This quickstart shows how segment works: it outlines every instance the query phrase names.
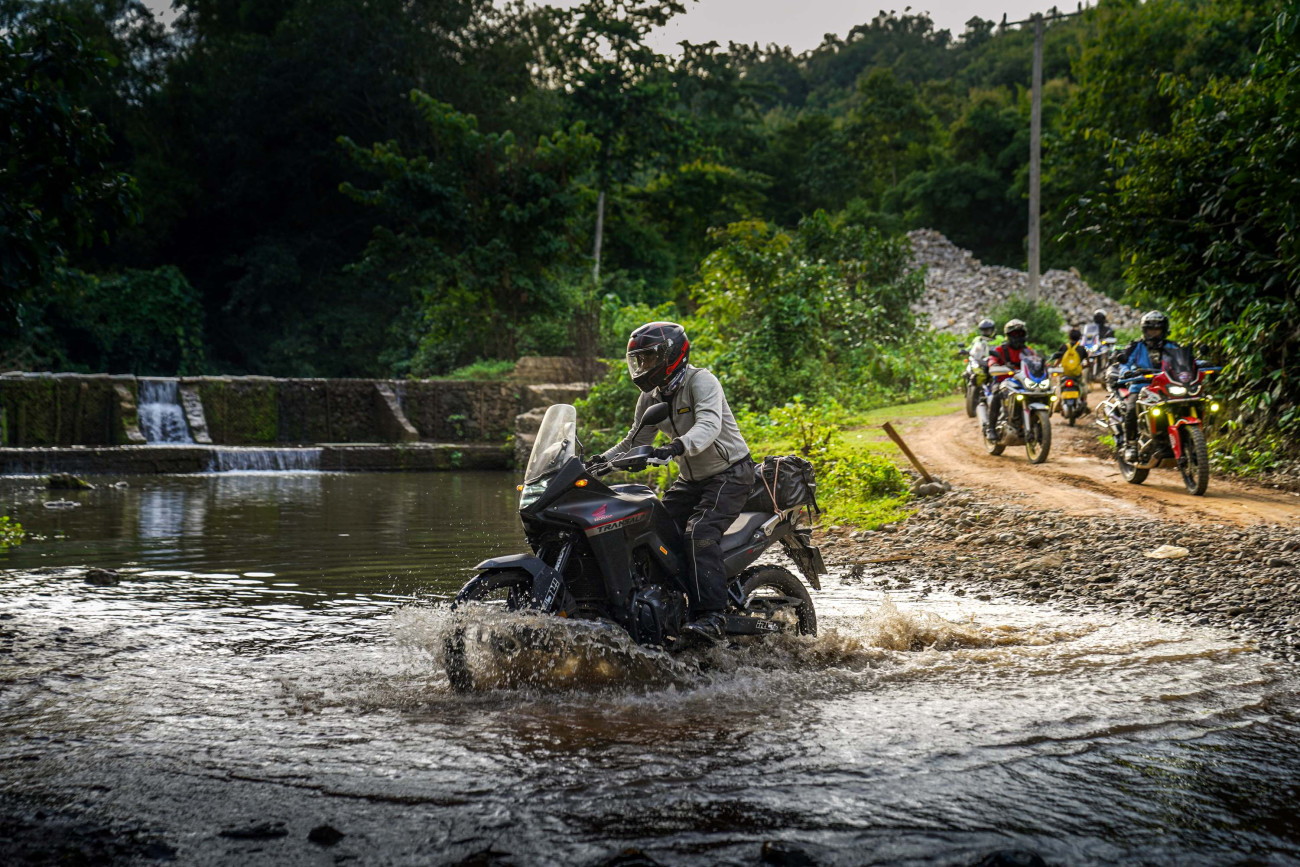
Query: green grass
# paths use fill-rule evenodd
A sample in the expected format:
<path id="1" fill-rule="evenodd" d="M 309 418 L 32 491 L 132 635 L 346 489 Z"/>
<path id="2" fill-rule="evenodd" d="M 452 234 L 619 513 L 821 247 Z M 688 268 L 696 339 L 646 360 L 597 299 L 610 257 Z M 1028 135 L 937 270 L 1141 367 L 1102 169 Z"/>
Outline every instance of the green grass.
<path id="1" fill-rule="evenodd" d="M 821 423 L 834 423 L 839 429 L 829 448 L 822 453 L 808 455 L 818 470 L 819 501 L 825 511 L 820 522 L 871 529 L 902 520 L 912 513 L 906 479 L 897 468 L 908 465 L 906 459 L 880 427 L 889 421 L 901 432 L 918 427 L 927 419 L 961 410 L 964 402 L 958 395 L 941 398 L 859 412 L 810 407 L 806 410 Z M 791 436 L 781 436 L 772 425 L 744 424 L 751 419 L 743 419 L 742 429 L 757 460 L 766 455 L 799 454 L 797 443 Z"/>

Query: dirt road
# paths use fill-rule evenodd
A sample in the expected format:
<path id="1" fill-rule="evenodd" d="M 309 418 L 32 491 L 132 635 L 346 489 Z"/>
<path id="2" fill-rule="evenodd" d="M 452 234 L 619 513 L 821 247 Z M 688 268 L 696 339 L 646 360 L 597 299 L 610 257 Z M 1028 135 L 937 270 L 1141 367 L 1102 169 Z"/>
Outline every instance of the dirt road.
<path id="1" fill-rule="evenodd" d="M 1028 463 L 1023 446 L 1010 447 L 999 457 L 988 456 L 980 439 L 977 421 L 960 412 L 932 418 L 907 434 L 909 444 L 930 471 L 956 485 L 985 488 L 1030 495 L 1035 504 L 1079 515 L 1124 514 L 1202 523 L 1250 525 L 1261 523 L 1287 524 L 1300 522 L 1300 495 L 1270 490 L 1233 481 L 1213 473 L 1207 493 L 1201 497 L 1189 496 L 1176 470 L 1154 470 L 1142 486 L 1125 482 L 1113 461 L 1090 454 L 1099 432 L 1090 415 L 1079 420 L 1076 428 L 1070 428 L 1056 415 L 1053 419 L 1053 442 L 1048 460 L 1039 466 Z"/>

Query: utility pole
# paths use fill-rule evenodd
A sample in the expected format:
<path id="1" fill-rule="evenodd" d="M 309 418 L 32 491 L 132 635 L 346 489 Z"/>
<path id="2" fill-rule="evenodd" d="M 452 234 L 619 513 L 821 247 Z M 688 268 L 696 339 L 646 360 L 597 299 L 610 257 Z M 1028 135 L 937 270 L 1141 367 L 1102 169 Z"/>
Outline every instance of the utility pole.
<path id="1" fill-rule="evenodd" d="M 1029 184 L 1028 245 L 1028 297 L 1036 302 L 1039 298 L 1040 258 L 1041 124 L 1042 94 L 1042 63 L 1044 32 L 1044 19 L 1040 13 L 1033 17 L 1035 29 L 1032 72 L 1031 116 Z"/>
<path id="2" fill-rule="evenodd" d="M 1041 122 L 1042 100 L 1042 64 L 1045 27 L 1045 18 L 1041 12 L 1026 20 L 1010 23 L 1014 25 L 1033 24 L 1035 29 L 1032 70 L 1031 93 L 1031 118 L 1029 186 L 1028 241 L 1028 298 L 1037 301 L 1040 296 L 1041 237 L 1040 228 L 1041 194 Z M 1081 15 L 1085 10 L 1082 0 L 1074 13 L 1062 13 L 1054 7 L 1049 15 L 1053 20 Z M 1004 14 L 1002 28 L 1009 27 Z"/>

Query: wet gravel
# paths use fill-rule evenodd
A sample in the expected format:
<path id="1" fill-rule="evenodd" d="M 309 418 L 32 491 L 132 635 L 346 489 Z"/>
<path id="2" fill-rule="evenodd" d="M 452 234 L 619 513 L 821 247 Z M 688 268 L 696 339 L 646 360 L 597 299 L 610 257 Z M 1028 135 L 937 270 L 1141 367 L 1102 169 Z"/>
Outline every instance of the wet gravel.
<path id="1" fill-rule="evenodd" d="M 1052 603 L 1055 607 L 1101 609 L 1177 622 L 1230 628 L 1276 658 L 1300 662 L 1300 527 L 1275 526 L 1189 525 L 1157 519 L 1075 516 L 1012 502 L 977 491 L 959 489 L 921 500 L 917 512 L 905 522 L 873 531 L 831 526 L 823 529 L 820 542 L 828 567 L 848 566 L 850 580 L 923 592 L 938 587 L 984 600 L 1005 597 Z M 1187 555 L 1169 560 L 1148 557 L 1163 546 L 1185 549 Z"/>

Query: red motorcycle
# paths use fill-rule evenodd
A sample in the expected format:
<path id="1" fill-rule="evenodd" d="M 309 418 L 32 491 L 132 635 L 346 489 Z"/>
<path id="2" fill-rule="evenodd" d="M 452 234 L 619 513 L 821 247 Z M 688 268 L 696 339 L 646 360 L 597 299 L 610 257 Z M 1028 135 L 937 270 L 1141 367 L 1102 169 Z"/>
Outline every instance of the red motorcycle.
<path id="1" fill-rule="evenodd" d="M 1221 368 L 1198 366 L 1190 347 L 1166 348 L 1161 371 L 1135 370 L 1119 383 L 1119 391 L 1106 399 L 1099 408 L 1097 424 L 1110 430 L 1117 445 L 1117 462 L 1122 475 L 1129 483 L 1142 484 L 1152 468 L 1177 466 L 1189 493 L 1202 496 L 1207 489 L 1209 477 L 1208 451 L 1202 422 L 1208 412 L 1217 412 L 1220 406 L 1207 391 L 1205 379 Z M 1135 464 L 1126 463 L 1123 456 L 1125 400 L 1133 389 L 1141 389 L 1138 399 L 1138 458 Z"/>

